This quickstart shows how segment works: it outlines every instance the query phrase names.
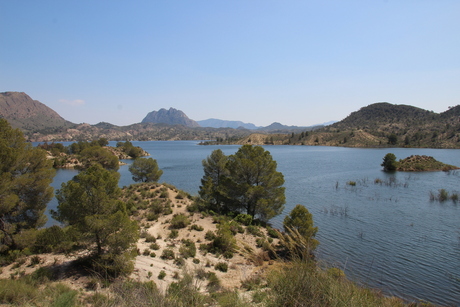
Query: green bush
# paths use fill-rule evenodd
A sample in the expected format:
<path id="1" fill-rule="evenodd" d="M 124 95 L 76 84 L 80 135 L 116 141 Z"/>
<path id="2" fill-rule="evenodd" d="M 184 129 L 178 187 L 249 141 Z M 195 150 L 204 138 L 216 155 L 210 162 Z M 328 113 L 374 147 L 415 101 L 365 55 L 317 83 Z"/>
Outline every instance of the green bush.
<path id="1" fill-rule="evenodd" d="M 173 239 L 177 238 L 179 234 L 177 230 L 176 229 L 172 229 L 169 235 L 169 238 Z"/>
<path id="2" fill-rule="evenodd" d="M 180 258 L 176 258 L 174 261 L 174 264 L 178 266 L 182 266 L 185 265 L 185 261 L 184 258 L 178 257 Z"/>
<path id="3" fill-rule="evenodd" d="M 161 256 L 160 257 L 161 259 L 166 260 L 171 260 L 175 259 L 174 251 L 171 249 L 164 249 Z"/>
<path id="4" fill-rule="evenodd" d="M 210 230 L 206 232 L 205 237 L 206 240 L 214 240 L 216 238 L 216 234 L 212 231 Z"/>
<path id="5" fill-rule="evenodd" d="M 252 216 L 248 214 L 238 214 L 235 218 L 234 220 L 239 223 L 243 224 L 243 225 L 247 226 L 251 225 L 251 224 L 253 220 Z"/>
<path id="6" fill-rule="evenodd" d="M 166 272 L 163 270 L 161 270 L 158 276 L 158 279 L 163 280 L 166 276 Z"/>
<path id="7" fill-rule="evenodd" d="M 182 245 L 179 249 L 179 253 L 186 259 L 190 257 L 195 257 L 196 253 L 196 247 L 194 242 L 188 239 L 184 239 L 183 241 L 182 239 Z"/>
<path id="8" fill-rule="evenodd" d="M 274 229 L 270 227 L 267 227 L 267 234 L 272 238 L 278 238 L 278 232 Z"/>
<path id="9" fill-rule="evenodd" d="M 187 227 L 190 223 L 190 221 L 188 217 L 183 214 L 176 214 L 178 215 L 174 215 L 170 223 L 170 227 L 174 229 L 179 229 Z"/>
<path id="10" fill-rule="evenodd" d="M 216 254 L 233 253 L 236 247 L 236 240 L 231 231 L 228 223 L 218 225 L 217 235 L 212 242 L 211 247 L 209 251 Z"/>
<path id="11" fill-rule="evenodd" d="M 191 230 L 202 231 L 205 229 L 201 226 L 196 224 L 192 224 L 194 225 L 191 225 Z"/>
<path id="12" fill-rule="evenodd" d="M 145 236 L 145 242 L 149 243 L 153 242 L 151 243 L 154 243 L 156 242 L 156 238 L 152 235 L 148 233 Z"/>
<path id="13" fill-rule="evenodd" d="M 263 234 L 258 227 L 253 225 L 249 225 L 248 227 L 247 225 L 246 232 L 255 236 L 262 237 L 263 237 Z"/>
<path id="14" fill-rule="evenodd" d="M 160 247 L 157 243 L 153 243 L 149 245 L 150 249 L 155 250 L 159 250 L 160 248 Z"/>
<path id="15" fill-rule="evenodd" d="M 147 212 L 149 213 L 146 213 L 146 217 L 147 221 L 156 221 L 159 217 L 159 215 L 155 213 L 151 212 Z"/>
<path id="16" fill-rule="evenodd" d="M 221 262 L 217 263 L 214 267 L 215 269 L 220 271 L 223 272 L 227 272 L 228 270 L 228 264 L 224 262 Z"/>

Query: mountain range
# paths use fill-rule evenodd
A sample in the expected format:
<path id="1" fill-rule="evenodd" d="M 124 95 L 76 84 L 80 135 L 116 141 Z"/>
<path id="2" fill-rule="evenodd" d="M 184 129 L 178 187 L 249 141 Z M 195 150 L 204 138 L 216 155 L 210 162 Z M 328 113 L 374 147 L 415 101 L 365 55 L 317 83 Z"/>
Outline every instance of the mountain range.
<path id="1" fill-rule="evenodd" d="M 22 129 L 29 141 L 69 141 L 90 140 L 102 137 L 113 140 L 219 140 L 223 143 L 250 143 L 255 141 L 265 144 L 319 145 L 361 147 L 422 147 L 445 148 L 460 148 L 460 106 L 450 107 L 446 112 L 438 113 L 407 105 L 396 105 L 388 103 L 374 103 L 350 114 L 344 119 L 331 125 L 307 127 L 286 126 L 276 122 L 266 127 L 258 127 L 238 121 L 228 121 L 213 119 L 197 122 L 189 118 L 182 111 L 172 108 L 168 110 L 162 109 L 148 113 L 142 122 L 126 126 L 119 126 L 102 122 L 95 125 L 70 123 L 53 110 L 42 103 L 31 98 L 27 94 L 19 92 L 0 93 L 0 118 L 6 119 L 13 127 Z"/>

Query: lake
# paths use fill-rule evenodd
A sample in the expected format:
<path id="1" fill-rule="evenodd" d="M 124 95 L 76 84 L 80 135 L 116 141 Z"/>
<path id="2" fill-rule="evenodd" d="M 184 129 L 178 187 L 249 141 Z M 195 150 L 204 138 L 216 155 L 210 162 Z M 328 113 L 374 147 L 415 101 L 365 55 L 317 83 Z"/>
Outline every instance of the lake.
<path id="1" fill-rule="evenodd" d="M 285 175 L 286 201 L 284 213 L 271 221 L 274 227 L 281 227 L 283 218 L 297 203 L 306 206 L 313 215 L 315 224 L 319 229 L 317 237 L 320 243 L 316 253 L 320 263 L 326 266 L 334 266 L 344 270 L 348 278 L 363 285 L 380 289 L 386 294 L 411 299 L 426 300 L 441 305 L 458 305 L 460 301 L 460 204 L 448 201 L 442 203 L 430 201 L 430 191 L 437 193 L 440 188 L 452 192 L 460 192 L 460 171 L 446 172 L 425 172 L 415 173 L 401 172 L 390 174 L 383 172 L 380 165 L 385 154 L 391 152 L 401 159 L 411 155 L 429 155 L 442 162 L 460 166 L 460 150 L 387 148 L 383 149 L 365 149 L 312 146 L 264 146 L 278 163 L 278 170 Z M 164 172 L 159 182 L 167 182 L 193 195 L 197 194 L 203 172 L 201 162 L 215 149 L 220 148 L 227 156 L 237 151 L 240 146 L 199 146 L 197 141 L 149 141 L 151 142 L 132 142 L 150 153 Z M 78 172 L 71 170 L 59 170 L 53 183 L 54 188 L 59 188 L 61 183 L 69 180 Z M 127 164 L 120 167 L 120 187 L 133 183 Z M 48 206 L 55 210 L 57 203 L 55 199 Z M 52 225 L 56 221 L 50 220 L 47 225 Z M 346 184 L 353 180 L 355 185 Z M 381 183 L 375 184 L 377 178 Z"/>

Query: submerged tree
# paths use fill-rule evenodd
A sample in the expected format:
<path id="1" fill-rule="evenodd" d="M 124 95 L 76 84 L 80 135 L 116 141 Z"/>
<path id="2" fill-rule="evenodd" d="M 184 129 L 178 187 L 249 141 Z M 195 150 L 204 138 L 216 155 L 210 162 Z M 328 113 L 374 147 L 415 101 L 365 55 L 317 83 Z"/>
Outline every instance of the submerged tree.
<path id="1" fill-rule="evenodd" d="M 53 218 L 74 228 L 80 234 L 83 241 L 78 243 L 86 243 L 88 247 L 94 246 L 94 254 L 98 265 L 104 265 L 104 270 L 116 275 L 128 271 L 127 266 L 130 258 L 128 250 L 132 248 L 138 237 L 137 225 L 135 221 L 131 221 L 126 211 L 125 204 L 119 198 L 121 191 L 118 185 L 119 173 L 107 170 L 97 163 L 75 176 L 71 181 L 62 184 L 61 188 L 57 192 L 58 205 L 57 212 L 53 212 Z"/>
<path id="2" fill-rule="evenodd" d="M 396 161 L 396 157 L 393 153 L 390 153 L 386 154 L 381 165 L 384 169 L 384 171 L 394 171 L 396 170 L 398 166 L 398 162 Z"/>
<path id="3" fill-rule="evenodd" d="M 157 182 L 160 178 L 163 173 L 163 171 L 159 168 L 156 160 L 152 158 L 137 158 L 129 168 L 129 170 L 133 176 L 132 175 L 132 179 L 137 182 Z"/>
<path id="4" fill-rule="evenodd" d="M 19 129 L 12 129 L 8 122 L 4 119 L 0 119 L 0 253 L 12 249 L 16 248 L 15 237 L 20 235 L 21 231 L 40 227 L 44 225 L 46 221 L 46 217 L 44 214 L 47 204 L 53 197 L 53 188 L 49 186 L 55 174 L 51 161 L 46 159 L 46 152 L 41 149 L 32 147 L 30 143 L 26 143 L 22 133 Z"/>

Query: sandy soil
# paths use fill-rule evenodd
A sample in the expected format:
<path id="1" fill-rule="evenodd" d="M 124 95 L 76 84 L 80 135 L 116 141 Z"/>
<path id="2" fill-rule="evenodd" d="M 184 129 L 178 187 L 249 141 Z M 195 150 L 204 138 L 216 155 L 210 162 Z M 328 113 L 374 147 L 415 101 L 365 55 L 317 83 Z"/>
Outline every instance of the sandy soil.
<path id="1" fill-rule="evenodd" d="M 207 272 L 214 272 L 220 280 L 223 288 L 239 288 L 242 281 L 253 275 L 262 273 L 271 262 L 262 259 L 263 251 L 256 247 L 256 237 L 246 233 L 242 234 L 238 233 L 235 237 L 237 241 L 238 250 L 230 260 L 208 253 L 204 253 L 199 250 L 200 243 L 210 243 L 205 238 L 206 231 L 215 231 L 217 228 L 211 216 L 204 217 L 200 214 L 187 212 L 186 207 L 192 202 L 188 198 L 180 199 L 176 198 L 178 191 L 168 187 L 169 198 L 172 203 L 173 214 L 160 216 L 158 220 L 150 222 L 144 219 L 140 219 L 141 231 L 145 231 L 157 238 L 156 243 L 161 247 L 157 250 L 152 250 L 148 247 L 152 244 L 145 241 L 144 237 L 138 240 L 137 245 L 140 255 L 135 258 L 135 268 L 130 278 L 140 281 L 152 280 L 157 284 L 158 288 L 164 291 L 170 283 L 176 281 L 178 276 L 183 276 L 186 272 L 194 276 L 197 270 L 203 270 Z M 29 274 L 42 266 L 53 267 L 58 271 L 59 281 L 63 282 L 76 289 L 84 289 L 93 278 L 75 268 L 72 262 L 82 254 L 69 255 L 57 254 L 41 254 L 26 257 L 19 262 L 0 268 L 0 279 L 9 278 L 20 275 Z M 178 257 L 182 239 L 189 239 L 195 242 L 197 250 L 195 258 L 199 260 L 199 263 L 194 263 L 192 258 L 185 259 L 185 265 L 181 266 L 174 264 L 174 260 L 164 260 L 159 257 L 165 248 L 171 248 Z M 191 221 L 191 225 L 195 224 L 203 227 L 204 231 L 191 230 L 190 226 L 182 229 L 178 229 L 179 236 L 174 239 L 168 238 L 170 233 L 169 222 L 174 214 L 182 214 L 187 215 Z M 222 272 L 215 269 L 214 265 L 219 262 L 224 262 L 228 264 L 228 272 Z M 194 279 L 202 291 L 206 291 L 206 280 Z M 155 257 L 141 255 L 146 248 L 155 253 Z M 161 281 L 158 276 L 162 270 L 167 274 Z M 33 257 L 39 257 L 39 264 L 33 264 Z"/>

